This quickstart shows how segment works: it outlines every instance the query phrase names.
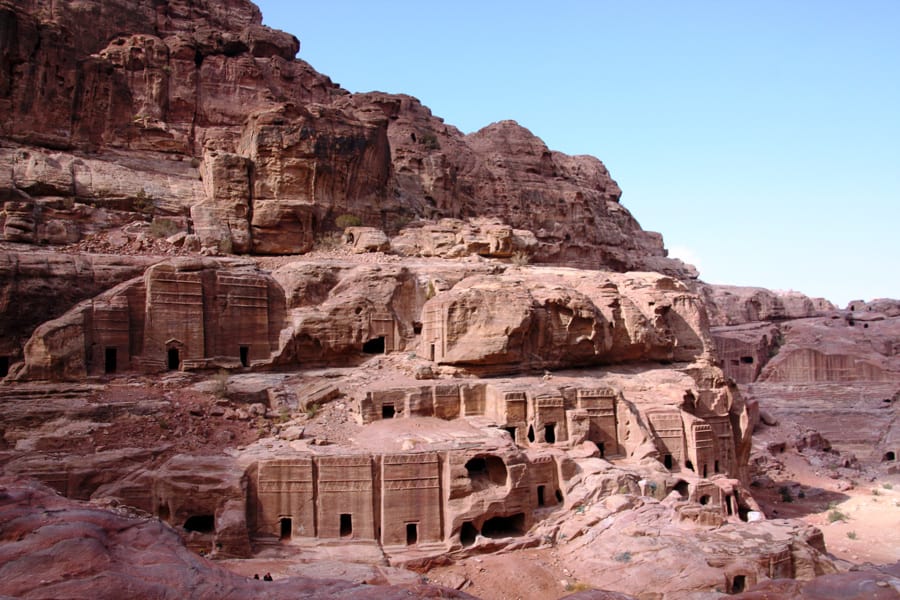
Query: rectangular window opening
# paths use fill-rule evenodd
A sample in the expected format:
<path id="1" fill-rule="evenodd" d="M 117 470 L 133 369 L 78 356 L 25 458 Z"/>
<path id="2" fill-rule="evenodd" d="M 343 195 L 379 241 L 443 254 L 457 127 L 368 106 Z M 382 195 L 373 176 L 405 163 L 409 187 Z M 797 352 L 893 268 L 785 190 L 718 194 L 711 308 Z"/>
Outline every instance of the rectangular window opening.
<path id="1" fill-rule="evenodd" d="M 290 540 L 292 536 L 292 519 L 287 517 L 280 518 L 280 540 Z"/>
<path id="2" fill-rule="evenodd" d="M 352 515 L 350 514 L 344 513 L 340 515 L 340 537 L 351 537 L 353 532 L 352 527 Z"/>
<path id="3" fill-rule="evenodd" d="M 105 350 L 105 373 L 115 373 L 117 369 L 117 348 L 113 347 L 106 347 Z"/>
<path id="4" fill-rule="evenodd" d="M 545 424 L 545 442 L 551 444 L 556 443 L 555 427 L 555 423 Z"/>

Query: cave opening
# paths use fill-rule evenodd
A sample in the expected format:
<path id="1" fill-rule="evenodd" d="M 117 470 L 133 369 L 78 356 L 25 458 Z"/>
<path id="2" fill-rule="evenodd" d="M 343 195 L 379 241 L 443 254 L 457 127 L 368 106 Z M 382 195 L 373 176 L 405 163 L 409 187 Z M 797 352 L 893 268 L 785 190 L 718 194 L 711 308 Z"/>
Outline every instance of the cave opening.
<path id="1" fill-rule="evenodd" d="M 731 588 L 732 594 L 736 594 L 741 593 L 744 591 L 746 584 L 746 575 L 735 575 L 733 579 Z"/>
<path id="2" fill-rule="evenodd" d="M 200 533 L 212 533 L 215 529 L 215 522 L 214 515 L 208 514 L 204 514 L 200 515 L 192 515 L 186 520 L 183 526 L 186 531 L 194 531 Z"/>
<path id="3" fill-rule="evenodd" d="M 364 343 L 362 349 L 364 354 L 381 354 L 385 353 L 385 336 L 381 336 L 369 340 Z"/>
<path id="4" fill-rule="evenodd" d="M 474 482 L 488 483 L 496 485 L 505 485 L 507 481 L 507 469 L 505 464 L 502 459 L 496 456 L 489 455 L 487 456 L 478 456 L 474 457 L 465 463 L 465 468 L 469 477 Z"/>
<path id="5" fill-rule="evenodd" d="M 671 470 L 673 466 L 673 458 L 671 454 L 665 454 L 664 457 L 663 463 L 666 468 Z"/>
<path id="6" fill-rule="evenodd" d="M 475 542 L 478 532 L 471 521 L 467 521 L 462 524 L 460 532 L 460 541 L 463 547 L 471 546 Z"/>
<path id="7" fill-rule="evenodd" d="M 896 459 L 896 455 L 894 451 L 889 451 L 884 454 L 883 460 L 884 462 L 895 461 Z"/>
<path id="8" fill-rule="evenodd" d="M 482 535 L 489 538 L 497 538 L 521 536 L 525 531 L 525 517 L 524 513 L 517 513 L 511 516 L 499 516 L 486 520 L 482 528 Z"/>

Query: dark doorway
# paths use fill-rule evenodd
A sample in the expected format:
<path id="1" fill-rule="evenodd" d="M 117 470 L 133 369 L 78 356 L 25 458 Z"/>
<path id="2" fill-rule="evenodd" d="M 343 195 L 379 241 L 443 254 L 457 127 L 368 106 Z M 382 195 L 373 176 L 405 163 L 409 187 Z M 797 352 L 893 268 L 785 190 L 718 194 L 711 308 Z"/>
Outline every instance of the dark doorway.
<path id="1" fill-rule="evenodd" d="M 541 507 L 545 505 L 545 500 L 544 498 L 545 486 L 540 484 L 537 488 L 537 498 L 538 506 Z"/>
<path id="2" fill-rule="evenodd" d="M 406 523 L 406 541 L 407 545 L 413 545 L 417 544 L 418 536 L 417 523 Z"/>
<path id="3" fill-rule="evenodd" d="M 292 519 L 287 517 L 280 518 L 280 540 L 290 540 L 292 536 Z"/>
<path id="4" fill-rule="evenodd" d="M 673 489 L 681 495 L 685 499 L 689 497 L 689 485 L 686 481 L 682 480 L 678 480 Z"/>
<path id="5" fill-rule="evenodd" d="M 385 339 L 382 335 L 381 337 L 374 338 L 368 341 L 363 344 L 363 353 L 370 354 L 383 354 L 385 351 Z"/>
<path id="6" fill-rule="evenodd" d="M 708 476 L 708 465 L 704 463 L 703 468 L 702 476 L 705 478 Z"/>
<path id="7" fill-rule="evenodd" d="M 394 404 L 382 404 L 382 419 L 390 419 L 394 418 L 395 414 L 395 408 Z"/>
<path id="8" fill-rule="evenodd" d="M 105 350 L 105 373 L 115 373 L 117 369 L 117 349 L 113 347 L 106 347 Z"/>
<path id="9" fill-rule="evenodd" d="M 699 502 L 701 505 L 705 505 L 709 504 L 711 497 L 708 495 L 704 495 L 699 498 Z"/>
<path id="10" fill-rule="evenodd" d="M 605 457 L 605 444 L 602 442 L 596 443 L 597 446 L 600 454 L 601 458 Z"/>
<path id="11" fill-rule="evenodd" d="M 352 514 L 342 513 L 344 514 L 340 514 L 340 537 L 348 537 L 352 536 Z"/>
<path id="12" fill-rule="evenodd" d="M 460 533 L 460 541 L 463 547 L 471 546 L 475 542 L 478 532 L 471 521 L 465 521 L 462 525 Z"/>
<path id="13" fill-rule="evenodd" d="M 186 520 L 184 524 L 184 529 L 188 531 L 195 531 L 201 533 L 211 533 L 215 531 L 215 521 L 213 515 L 193 515 Z"/>
<path id="14" fill-rule="evenodd" d="M 498 538 L 518 536 L 522 535 L 525 530 L 524 525 L 525 521 L 525 517 L 524 513 L 518 513 L 508 517 L 494 517 L 486 521 L 482 528 L 482 535 L 491 538 Z"/>
<path id="15" fill-rule="evenodd" d="M 685 464 L 686 468 L 690 470 L 690 471 L 694 471 L 694 467 L 692 463 L 692 461 L 688 460 L 684 462 L 686 463 Z"/>
<path id="16" fill-rule="evenodd" d="M 8 375 L 9 367 L 9 356 L 0 356 L 0 377 L 5 377 Z"/>
<path id="17" fill-rule="evenodd" d="M 673 458 L 671 454 L 665 454 L 664 457 L 664 465 L 666 468 L 671 470 L 673 466 Z"/>
<path id="18" fill-rule="evenodd" d="M 533 443 L 535 440 L 535 435 L 533 425 L 529 425 L 527 437 L 528 441 Z"/>
<path id="19" fill-rule="evenodd" d="M 729 516 L 733 515 L 732 496 L 728 495 L 725 499 L 726 509 L 727 513 Z"/>
<path id="20" fill-rule="evenodd" d="M 561 490 L 557 489 L 555 492 L 555 497 L 558 503 L 562 504 L 564 500 Z"/>
<path id="21" fill-rule="evenodd" d="M 413 322 L 413 332 L 416 336 L 417 335 L 421 334 L 422 330 L 422 323 L 420 322 Z"/>
<path id="22" fill-rule="evenodd" d="M 436 345 L 434 344 L 430 344 L 430 356 L 429 360 L 434 361 L 435 359 L 435 351 Z"/>
<path id="23" fill-rule="evenodd" d="M 505 429 L 515 443 L 516 440 L 516 428 L 514 427 L 509 427 L 505 428 Z"/>
<path id="24" fill-rule="evenodd" d="M 731 590 L 732 594 L 737 594 L 743 592 L 745 588 L 746 584 L 746 579 L 745 575 L 735 575 L 732 581 L 732 588 Z"/>
<path id="25" fill-rule="evenodd" d="M 178 370 L 180 366 L 180 353 L 178 349 L 173 347 L 167 350 L 167 366 L 169 370 Z"/>
<path id="26" fill-rule="evenodd" d="M 895 452 L 891 451 L 889 451 L 884 454 L 883 461 L 887 462 L 896 460 L 896 456 Z"/>
<path id="27" fill-rule="evenodd" d="M 552 444 L 556 442 L 555 427 L 555 423 L 545 424 L 544 432 L 545 438 L 545 442 Z"/>
<path id="28" fill-rule="evenodd" d="M 717 459 L 714 463 L 714 469 L 715 473 L 719 473 L 720 471 L 720 465 L 718 460 Z"/>
<path id="29" fill-rule="evenodd" d="M 240 356 L 240 362 L 243 367 L 249 367 L 249 346 L 240 346 L 239 350 Z"/>
<path id="30" fill-rule="evenodd" d="M 168 521 L 170 515 L 170 511 L 168 505 L 163 504 L 158 507 L 158 518 L 162 521 Z"/>

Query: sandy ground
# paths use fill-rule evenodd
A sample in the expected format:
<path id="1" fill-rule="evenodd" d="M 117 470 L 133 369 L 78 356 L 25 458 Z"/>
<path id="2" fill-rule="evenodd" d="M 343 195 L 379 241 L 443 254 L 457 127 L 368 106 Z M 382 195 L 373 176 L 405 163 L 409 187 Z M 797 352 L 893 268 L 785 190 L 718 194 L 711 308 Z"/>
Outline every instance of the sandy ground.
<path id="1" fill-rule="evenodd" d="M 786 468 L 773 478 L 775 485 L 765 490 L 753 489 L 754 496 L 769 517 L 798 518 L 823 530 L 828 551 L 838 558 L 854 563 L 888 564 L 900 560 L 900 476 L 894 475 L 878 477 L 872 482 L 858 482 L 855 488 L 843 491 L 837 490 L 837 481 L 811 467 L 802 455 L 788 452 L 777 456 Z M 789 503 L 779 489 L 788 487 L 791 498 Z"/>

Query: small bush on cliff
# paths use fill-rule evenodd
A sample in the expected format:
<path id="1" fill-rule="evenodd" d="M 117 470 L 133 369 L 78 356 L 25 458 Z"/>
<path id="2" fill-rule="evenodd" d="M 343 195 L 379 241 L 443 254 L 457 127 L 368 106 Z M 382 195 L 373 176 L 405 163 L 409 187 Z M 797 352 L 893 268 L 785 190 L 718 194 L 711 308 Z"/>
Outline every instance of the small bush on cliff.
<path id="1" fill-rule="evenodd" d="M 345 229 L 348 227 L 357 227 L 362 225 L 362 220 L 358 216 L 351 214 L 343 214 L 338 216 L 335 220 L 335 225 L 340 229 Z"/>
<path id="2" fill-rule="evenodd" d="M 148 215 L 152 214 L 155 208 L 154 199 L 142 188 L 132 200 L 132 207 L 133 211 Z"/>
<path id="3" fill-rule="evenodd" d="M 440 149 L 440 144 L 437 137 L 435 133 L 429 132 L 425 132 L 420 135 L 419 139 L 419 143 L 427 150 L 436 150 Z"/>

